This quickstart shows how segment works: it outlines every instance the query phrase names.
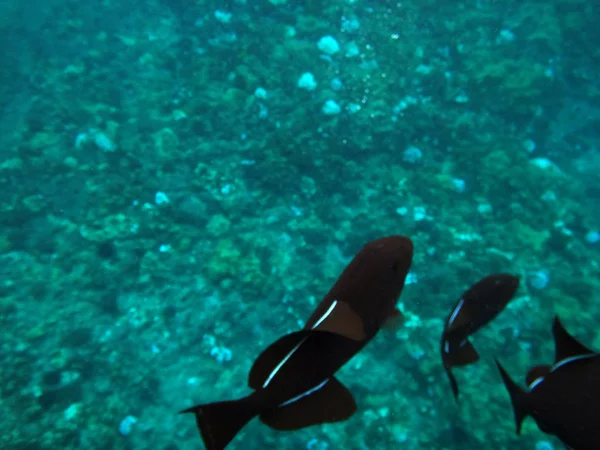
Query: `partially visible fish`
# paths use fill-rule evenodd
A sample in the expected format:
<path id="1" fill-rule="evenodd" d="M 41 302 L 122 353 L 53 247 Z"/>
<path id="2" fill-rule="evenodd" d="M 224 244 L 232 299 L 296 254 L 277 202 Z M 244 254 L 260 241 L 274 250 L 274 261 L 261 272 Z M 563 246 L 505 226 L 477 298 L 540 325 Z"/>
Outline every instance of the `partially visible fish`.
<path id="1" fill-rule="evenodd" d="M 352 394 L 333 375 L 369 342 L 390 317 L 397 317 L 396 303 L 401 292 L 412 261 L 413 245 L 409 238 L 402 236 L 391 236 L 367 243 L 350 263 L 308 320 L 303 330 L 286 335 L 268 347 L 256 360 L 250 372 L 248 385 L 255 391 L 242 399 L 198 405 L 184 410 L 183 413 L 193 413 L 207 450 L 222 450 L 252 418 L 259 416 L 262 422 L 277 430 L 293 430 L 321 423 L 342 421 L 353 415 L 357 408 Z"/>
<path id="2" fill-rule="evenodd" d="M 558 317 L 554 317 L 553 332 L 555 344 L 555 362 L 553 366 L 546 365 L 534 367 L 527 374 L 528 391 L 523 390 L 512 379 L 500 363 L 496 360 L 503 382 L 509 394 L 514 412 L 516 425 L 516 433 L 520 435 L 523 420 L 528 416 L 532 416 L 541 431 L 558 437 L 569 450 L 600 450 L 600 354 L 587 348 L 565 330 Z"/>
<path id="3" fill-rule="evenodd" d="M 471 364 L 479 360 L 479 355 L 469 340 L 467 338 L 495 318 L 506 306 L 513 297 L 519 285 L 519 278 L 509 274 L 494 274 L 484 278 L 464 292 L 447 318 L 441 339 L 441 352 L 443 365 L 449 379 L 454 396 L 457 400 L 459 394 L 458 385 L 451 369 L 457 367 Z"/>

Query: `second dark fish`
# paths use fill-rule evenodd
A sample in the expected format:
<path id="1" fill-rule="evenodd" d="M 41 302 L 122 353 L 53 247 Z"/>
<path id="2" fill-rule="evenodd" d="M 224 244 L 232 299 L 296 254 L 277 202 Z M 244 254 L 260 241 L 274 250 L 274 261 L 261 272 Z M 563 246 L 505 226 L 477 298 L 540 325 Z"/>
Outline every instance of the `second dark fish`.
<path id="1" fill-rule="evenodd" d="M 469 340 L 467 338 L 495 318 L 506 306 L 513 297 L 519 285 L 519 278 L 513 275 L 500 273 L 487 276 L 469 288 L 460 298 L 446 320 L 441 340 L 441 351 L 443 366 L 449 378 L 454 396 L 457 400 L 459 394 L 458 385 L 451 369 L 457 367 L 471 364 L 479 360 L 479 355 Z"/>

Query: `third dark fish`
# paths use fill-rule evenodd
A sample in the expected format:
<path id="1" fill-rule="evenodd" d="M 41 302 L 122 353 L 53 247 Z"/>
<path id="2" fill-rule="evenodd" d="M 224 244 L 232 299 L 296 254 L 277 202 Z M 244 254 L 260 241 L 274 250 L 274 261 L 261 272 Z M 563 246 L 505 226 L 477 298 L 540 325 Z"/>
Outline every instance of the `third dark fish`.
<path id="1" fill-rule="evenodd" d="M 558 437 L 569 450 L 596 450 L 600 449 L 599 418 L 600 390 L 600 354 L 589 349 L 579 342 L 566 331 L 557 316 L 553 324 L 553 333 L 555 345 L 555 365 L 538 366 L 531 369 L 527 375 L 528 390 L 523 390 L 514 382 L 500 363 L 496 361 L 506 388 L 509 393 L 515 416 L 517 434 L 520 434 L 522 422 L 528 416 L 532 416 L 541 431 Z"/>
<path id="2" fill-rule="evenodd" d="M 501 273 L 487 276 L 469 288 L 459 299 L 446 320 L 441 340 L 441 352 L 444 368 L 449 378 L 454 397 L 458 399 L 459 389 L 451 368 L 472 364 L 479 359 L 479 355 L 469 340 L 467 338 L 495 318 L 506 306 L 513 297 L 519 285 L 519 278 L 513 275 Z"/>

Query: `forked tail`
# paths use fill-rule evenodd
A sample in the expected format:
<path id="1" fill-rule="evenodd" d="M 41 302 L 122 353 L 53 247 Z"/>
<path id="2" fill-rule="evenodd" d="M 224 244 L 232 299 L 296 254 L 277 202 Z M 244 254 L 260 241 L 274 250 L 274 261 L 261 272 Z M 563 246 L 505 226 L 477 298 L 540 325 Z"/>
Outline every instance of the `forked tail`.
<path id="1" fill-rule="evenodd" d="M 197 425 L 207 450 L 223 450 L 237 434 L 247 423 L 261 412 L 260 406 L 255 399 L 254 394 L 238 400 L 220 402 L 198 405 L 181 411 L 181 413 L 194 413 Z"/>
<path id="2" fill-rule="evenodd" d="M 527 393 L 514 382 L 497 359 L 496 364 L 498 368 L 505 386 L 509 394 L 511 402 L 513 407 L 516 427 L 516 433 L 520 435 L 522 423 L 526 416 L 529 415 L 529 410 Z"/>

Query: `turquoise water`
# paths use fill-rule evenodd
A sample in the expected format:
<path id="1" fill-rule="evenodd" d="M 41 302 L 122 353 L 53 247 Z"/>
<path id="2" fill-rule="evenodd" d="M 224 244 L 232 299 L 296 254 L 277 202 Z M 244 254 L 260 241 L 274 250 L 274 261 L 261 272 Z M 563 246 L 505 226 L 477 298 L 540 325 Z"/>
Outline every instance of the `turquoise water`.
<path id="1" fill-rule="evenodd" d="M 384 330 L 336 375 L 357 399 L 358 411 L 347 421 L 281 433 L 252 420 L 227 449 L 561 449 L 561 442 L 541 432 L 530 417 L 517 437 L 510 402 L 493 361 L 496 356 L 520 384 L 531 366 L 553 361 L 551 319 L 558 313 L 569 331 L 590 347 L 600 349 L 599 319 L 600 155 L 599 6 L 584 1 L 447 1 L 283 0 L 96 2 L 3 0 L 0 4 L 0 132 L 0 345 L 0 446 L 4 449 L 141 449 L 180 450 L 203 448 L 193 417 L 176 413 L 197 403 L 238 398 L 248 393 L 247 376 L 254 359 L 274 340 L 301 327 L 352 257 L 367 241 L 391 234 L 409 235 L 416 247 L 412 267 L 400 302 L 406 322 L 393 330 Z M 446 317 L 464 290 L 484 276 L 498 271 L 521 275 L 521 286 L 509 307 L 472 339 L 482 358 L 477 364 L 454 370 L 462 395 L 455 403 L 440 358 L 440 338 Z"/>

